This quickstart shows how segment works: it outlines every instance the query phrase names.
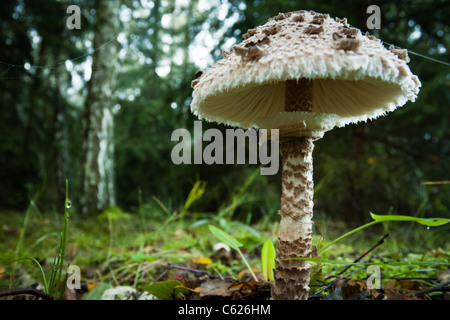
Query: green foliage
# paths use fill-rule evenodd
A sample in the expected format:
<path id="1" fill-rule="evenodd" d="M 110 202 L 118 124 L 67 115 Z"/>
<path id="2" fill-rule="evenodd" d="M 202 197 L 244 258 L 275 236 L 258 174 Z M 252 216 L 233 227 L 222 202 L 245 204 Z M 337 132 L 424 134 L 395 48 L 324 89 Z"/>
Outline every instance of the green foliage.
<path id="1" fill-rule="evenodd" d="M 152 285 L 142 286 L 141 289 L 155 295 L 158 299 L 163 300 L 179 300 L 183 298 L 183 296 L 190 292 L 178 281 L 170 280 L 168 281 L 162 281 L 151 284 Z"/>
<path id="2" fill-rule="evenodd" d="M 121 208 L 117 207 L 111 207 L 106 209 L 97 217 L 101 221 L 107 221 L 109 220 L 114 221 L 118 221 L 129 220 L 131 217 L 131 215 L 123 211 Z"/>
<path id="3" fill-rule="evenodd" d="M 101 282 L 93 289 L 84 295 L 83 294 L 82 300 L 100 300 L 102 295 L 104 291 L 112 287 L 112 286 L 110 283 L 106 282 Z"/>
<path id="4" fill-rule="evenodd" d="M 66 245 L 72 254 L 71 263 L 78 265 L 83 269 L 82 279 L 90 283 L 98 283 L 94 289 L 85 295 L 82 299 L 99 299 L 104 290 L 112 285 L 133 285 L 138 289 L 164 274 L 170 279 L 171 273 L 165 273 L 167 265 L 184 265 L 194 257 L 211 257 L 213 264 L 205 266 L 207 270 L 217 276 L 224 277 L 239 278 L 238 274 L 242 269 L 242 263 L 237 257 L 230 260 L 217 259 L 217 253 L 211 250 L 214 239 L 211 239 L 211 234 L 220 241 L 226 242 L 229 247 L 246 248 L 244 258 L 234 249 L 237 256 L 250 265 L 256 266 L 255 256 L 260 258 L 262 275 L 266 274 L 264 264 L 270 270 L 270 264 L 274 256 L 273 246 L 268 251 L 269 239 L 264 246 L 260 239 L 258 245 L 250 250 L 253 240 L 248 243 L 238 238 L 239 229 L 232 227 L 231 234 L 220 229 L 198 227 L 193 230 L 187 227 L 192 223 L 186 220 L 181 224 L 177 219 L 167 223 L 146 217 L 151 223 L 152 229 L 142 230 L 142 217 L 138 215 L 131 215 L 127 221 L 114 231 L 114 252 L 110 255 L 106 249 L 109 242 L 109 227 L 98 223 L 99 219 L 71 219 L 70 232 Z M 357 257 L 373 244 L 371 238 L 376 229 L 365 227 L 353 232 L 350 236 L 343 226 L 339 229 L 346 237 L 334 236 L 331 232 L 333 228 L 328 228 L 323 245 L 334 239 L 333 250 L 320 251 L 324 247 L 317 243 L 321 259 L 310 259 L 316 271 L 312 275 L 314 283 L 320 285 L 328 275 L 337 273 L 340 269 L 349 267 L 353 270 L 373 264 L 380 266 L 385 285 L 390 278 L 403 277 L 434 277 L 448 268 L 448 244 L 441 249 L 436 245 L 443 242 L 438 238 L 448 224 L 427 229 L 423 228 L 429 238 L 426 247 L 421 239 L 422 235 L 415 241 L 401 242 L 406 229 L 413 221 L 402 220 L 390 226 L 388 241 L 379 248 L 378 252 L 365 261 L 354 262 Z M 27 270 L 29 275 L 34 279 L 48 283 L 47 275 L 53 268 L 53 260 L 49 261 L 58 249 L 60 243 L 54 241 L 51 231 L 61 227 L 61 219 L 52 219 L 48 224 L 44 222 L 50 214 L 43 212 L 38 220 L 29 218 L 25 236 L 18 256 L 30 258 L 20 260 L 20 271 Z M 18 231 L 23 224 L 23 220 L 2 220 L 5 232 L 10 232 L 14 225 Z M 8 261 L 8 248 L 11 242 L 9 238 L 2 238 L 0 259 Z M 259 226 L 254 226 L 264 240 L 272 236 L 270 229 L 263 229 Z M 355 279 L 364 279 L 367 275 L 364 268 L 351 276 Z M 21 286 L 22 281 L 19 272 L 15 273 L 14 287 Z M 5 273 L 0 273 L 0 288 L 5 288 Z M 164 292 L 171 294 L 178 289 L 169 285 Z M 373 221 L 372 223 L 386 225 L 394 221 Z M 236 226 L 231 220 L 225 225 Z M 435 284 L 428 282 L 423 284 L 430 287 Z M 418 219 L 426 224 L 431 221 Z M 381 216 L 380 220 L 390 216 Z M 420 234 L 421 229 L 414 232 Z"/>
<path id="5" fill-rule="evenodd" d="M 158 258 L 154 256 L 151 256 L 147 255 L 140 251 L 139 251 L 135 253 L 131 256 L 131 260 L 139 262 L 143 261 L 152 262 L 156 260 Z"/>
<path id="6" fill-rule="evenodd" d="M 230 235 L 222 230 L 218 228 L 211 225 L 207 226 L 209 227 L 210 232 L 222 242 L 226 244 L 231 248 L 235 250 L 239 250 L 239 248 L 243 246 L 243 245 Z"/>
<path id="7" fill-rule="evenodd" d="M 261 255 L 261 270 L 265 281 L 274 281 L 274 277 L 275 261 L 276 254 L 275 249 L 272 242 L 268 239 L 264 244 L 262 248 Z"/>
<path id="8" fill-rule="evenodd" d="M 431 227 L 441 226 L 446 224 L 450 222 L 450 219 L 442 218 L 420 218 L 407 216 L 397 215 L 376 215 L 372 213 L 370 213 L 372 219 L 378 222 L 393 221 L 413 221 L 426 226 Z"/>
<path id="9" fill-rule="evenodd" d="M 30 219 L 33 212 L 34 212 L 39 215 L 39 211 L 36 204 L 40 196 L 41 191 L 38 191 L 30 201 L 28 208 L 25 214 L 25 216 L 20 234 L 18 239 L 17 242 L 15 250 L 15 254 L 18 255 L 21 251 L 24 239 Z"/>
<path id="10" fill-rule="evenodd" d="M 441 226 L 446 224 L 450 222 L 450 219 L 440 218 L 428 218 L 430 219 L 422 218 L 418 218 L 409 216 L 397 215 L 377 215 L 370 213 L 371 216 L 374 221 L 371 222 L 359 227 L 352 230 L 337 238 L 326 245 L 320 248 L 319 249 L 319 254 L 323 253 L 336 243 L 348 237 L 349 236 L 366 228 L 374 225 L 378 223 L 392 221 L 413 221 L 423 225 L 429 226 Z"/>
<path id="11" fill-rule="evenodd" d="M 244 263 L 248 269 L 255 281 L 258 281 L 257 278 L 240 249 L 243 245 L 229 234 L 218 228 L 211 225 L 208 225 L 209 229 L 211 233 L 221 241 L 226 244 L 231 248 L 237 251 L 241 257 Z"/>
<path id="12" fill-rule="evenodd" d="M 206 187 L 206 183 L 197 180 L 193 187 L 192 188 L 186 200 L 182 211 L 180 215 L 183 220 L 190 206 L 196 201 L 202 197 L 202 196 L 205 192 Z"/>
<path id="13" fill-rule="evenodd" d="M 397 261 L 383 262 L 379 262 L 380 265 L 401 266 L 431 266 L 429 267 L 438 266 L 450 266 L 450 263 L 446 262 L 422 261 L 416 261 L 413 260 L 409 261 Z M 349 266 L 365 266 L 374 265 L 376 262 L 352 262 L 339 260 L 335 260 L 315 258 L 291 258 L 293 259 L 302 260 L 320 263 L 329 264 L 333 264 Z"/>
<path id="14" fill-rule="evenodd" d="M 66 193 L 64 207 L 64 222 L 63 227 L 60 238 L 60 242 L 57 256 L 55 257 L 54 262 L 49 281 L 47 287 L 49 291 L 48 294 L 52 294 L 55 299 L 61 299 L 64 293 L 66 284 L 65 279 L 67 278 L 66 271 L 67 266 L 64 261 L 65 257 L 65 253 L 67 242 L 67 229 L 69 218 L 69 211 L 68 211 L 71 206 L 68 195 L 69 185 L 66 179 Z"/>
<path id="15" fill-rule="evenodd" d="M 21 261 L 28 259 L 34 262 L 37 266 L 41 275 L 45 293 L 51 295 L 55 299 L 61 299 L 65 289 L 66 269 L 67 266 L 64 261 L 65 257 L 65 252 L 67 244 L 67 228 L 69 217 L 68 209 L 70 208 L 70 201 L 68 197 L 68 181 L 66 181 L 66 195 L 64 205 L 64 221 L 62 229 L 59 239 L 59 245 L 57 249 L 57 253 L 53 260 L 53 265 L 50 272 L 50 277 L 47 279 L 44 269 L 39 261 L 33 257 L 28 257 L 30 250 L 48 237 L 53 236 L 55 233 L 49 233 L 40 237 L 31 245 L 24 250 L 22 247 L 24 242 L 26 230 L 30 221 L 31 214 L 35 208 L 39 192 L 30 203 L 30 204 L 25 216 L 22 229 L 16 245 L 15 251 L 11 263 L 11 285 L 13 285 L 15 274 L 15 270 L 21 266 Z"/>

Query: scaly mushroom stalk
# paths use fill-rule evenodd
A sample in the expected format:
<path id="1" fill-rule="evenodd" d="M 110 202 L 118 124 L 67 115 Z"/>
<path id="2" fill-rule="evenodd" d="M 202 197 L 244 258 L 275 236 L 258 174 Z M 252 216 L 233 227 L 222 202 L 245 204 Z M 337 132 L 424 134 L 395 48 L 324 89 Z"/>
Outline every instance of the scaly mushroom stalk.
<path id="1" fill-rule="evenodd" d="M 296 140 L 281 143 L 282 163 L 282 189 L 281 208 L 279 212 L 281 219 L 276 258 L 276 268 L 274 274 L 275 281 L 272 286 L 272 298 L 278 300 L 308 299 L 309 289 L 309 275 L 310 265 L 307 261 L 291 259 L 298 257 L 309 257 L 312 237 L 313 195 L 312 160 L 313 142 L 311 138 L 304 137 Z"/>
<path id="2" fill-rule="evenodd" d="M 312 237 L 313 195 L 313 169 L 312 154 L 314 146 L 312 136 L 299 136 L 294 132 L 288 132 L 281 130 L 280 138 L 282 161 L 282 187 L 281 208 L 279 212 L 281 219 L 277 251 L 276 268 L 274 273 L 275 281 L 272 285 L 272 298 L 278 300 L 308 299 L 309 290 L 309 275 L 310 265 L 307 261 L 291 259 L 298 257 L 309 257 Z M 285 84 L 285 111 L 292 112 L 300 111 L 311 112 L 312 104 L 312 82 L 302 79 L 298 81 L 288 80 Z"/>

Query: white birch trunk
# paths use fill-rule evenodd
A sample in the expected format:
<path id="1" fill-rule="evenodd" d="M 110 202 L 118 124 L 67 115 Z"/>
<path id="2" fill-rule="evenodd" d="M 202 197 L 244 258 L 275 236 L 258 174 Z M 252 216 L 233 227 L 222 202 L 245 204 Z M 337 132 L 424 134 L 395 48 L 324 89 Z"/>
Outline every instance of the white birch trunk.
<path id="1" fill-rule="evenodd" d="M 81 202 L 82 212 L 98 212 L 115 204 L 114 161 L 114 121 L 112 113 L 115 78 L 115 71 L 118 54 L 118 45 L 117 40 L 109 41 L 115 38 L 119 32 L 119 12 L 120 0 L 95 0 L 96 19 L 94 41 L 94 48 L 98 49 L 93 53 L 92 75 L 88 85 L 88 95 L 85 102 L 83 172 Z"/>

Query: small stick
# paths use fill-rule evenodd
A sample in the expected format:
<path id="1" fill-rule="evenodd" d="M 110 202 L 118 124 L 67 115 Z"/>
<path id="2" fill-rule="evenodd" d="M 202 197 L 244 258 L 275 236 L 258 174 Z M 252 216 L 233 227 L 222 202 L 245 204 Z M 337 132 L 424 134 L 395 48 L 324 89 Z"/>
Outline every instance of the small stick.
<path id="1" fill-rule="evenodd" d="M 166 267 L 164 271 L 149 284 L 152 284 L 157 282 L 165 276 L 171 269 L 170 265 L 169 267 Z"/>
<path id="2" fill-rule="evenodd" d="M 450 281 L 445 282 L 437 286 L 427 289 L 416 292 L 408 295 L 413 295 L 418 296 L 422 294 L 426 294 L 428 293 L 435 292 L 439 291 L 444 292 L 450 291 Z"/>
<path id="3" fill-rule="evenodd" d="M 399 281 L 404 280 L 437 280 L 437 277 L 385 277 L 385 279 L 391 279 Z"/>
<path id="4" fill-rule="evenodd" d="M 189 271 L 196 273 L 206 273 L 207 275 L 208 271 L 207 270 L 203 270 L 195 269 L 187 267 L 180 266 L 176 265 L 173 265 L 169 264 L 169 268 L 174 268 L 182 270 Z"/>
<path id="5" fill-rule="evenodd" d="M 390 234 L 385 234 L 379 241 L 379 242 L 372 247 L 357 259 L 353 262 L 355 263 L 359 262 L 359 261 L 372 251 L 379 246 L 384 243 L 384 241 L 389 235 Z M 340 275 L 349 269 L 352 265 L 348 265 L 346 268 L 336 275 Z"/>
<path id="6" fill-rule="evenodd" d="M 152 284 L 159 281 L 161 279 L 172 269 L 178 269 L 192 272 L 197 273 L 202 273 L 206 274 L 210 273 L 206 270 L 192 269 L 194 268 L 185 267 L 176 265 L 168 264 L 166 268 L 163 272 L 162 274 L 161 274 L 150 283 Z"/>
<path id="7" fill-rule="evenodd" d="M 37 289 L 32 286 L 27 287 L 14 289 L 10 289 L 2 291 L 0 291 L 0 297 L 11 296 L 19 295 L 24 294 L 34 295 L 34 296 L 42 298 L 48 300 L 53 300 L 53 296 L 49 295 L 42 291 Z"/>
<path id="8" fill-rule="evenodd" d="M 328 283 L 327 283 L 325 287 L 319 290 L 313 295 L 308 298 L 317 298 L 321 296 L 319 294 L 323 291 L 329 288 L 334 284 L 336 283 L 338 279 L 335 279 Z M 366 266 L 362 266 L 356 270 L 342 277 L 344 278 L 348 277 L 357 272 L 366 268 Z"/>
<path id="9" fill-rule="evenodd" d="M 390 234 L 385 234 L 379 241 L 379 242 L 372 247 L 362 255 L 353 262 L 353 263 L 357 263 L 358 262 L 368 254 L 372 251 L 379 246 L 384 243 L 384 241 L 389 235 Z M 342 271 L 337 274 L 338 275 L 340 275 L 353 266 L 351 264 L 349 265 L 334 269 L 337 270 L 341 268 L 345 268 Z M 328 277 L 324 280 L 337 276 L 335 275 L 333 275 Z"/>

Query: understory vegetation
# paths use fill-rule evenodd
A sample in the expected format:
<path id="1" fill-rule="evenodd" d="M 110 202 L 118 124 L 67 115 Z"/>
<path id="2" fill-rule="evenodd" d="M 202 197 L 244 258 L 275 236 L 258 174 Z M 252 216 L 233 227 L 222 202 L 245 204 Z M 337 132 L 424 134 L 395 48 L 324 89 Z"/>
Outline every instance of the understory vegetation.
<path id="1" fill-rule="evenodd" d="M 183 205 L 170 209 L 158 198 L 141 205 L 137 213 L 127 213 L 116 207 L 109 208 L 99 215 L 88 219 L 72 211 L 70 198 L 65 200 L 65 208 L 51 212 L 40 212 L 37 198 L 30 201 L 29 209 L 23 213 L 12 212 L 1 215 L 0 248 L 0 294 L 5 299 L 21 299 L 39 297 L 49 299 L 101 299 L 106 289 L 122 286 L 134 288 L 137 294 L 131 296 L 116 295 L 115 299 L 137 299 L 145 292 L 155 299 L 270 299 L 270 281 L 262 273 L 261 248 L 268 239 L 276 246 L 278 224 L 276 215 L 268 216 L 253 223 L 250 215 L 243 219 L 234 219 L 232 212 L 239 207 L 239 189 L 226 206 L 213 213 L 204 213 L 191 210 L 206 191 L 206 185 L 197 180 Z M 318 216 L 315 220 L 314 252 L 312 262 L 310 299 L 343 299 L 348 300 L 383 299 L 393 300 L 444 299 L 449 283 L 450 248 L 447 239 L 448 219 L 437 220 L 416 218 L 418 221 L 387 221 L 361 228 L 350 228 L 341 221 Z M 79 267 L 79 286 L 71 289 L 66 285 L 72 273 L 67 271 L 69 266 Z M 377 288 L 370 287 L 372 273 L 367 268 L 372 265 L 379 267 L 381 279 Z M 61 266 L 63 274 L 49 287 L 49 281 Z M 211 225 L 230 238 L 218 238 L 211 231 Z M 34 290 L 40 290 L 48 295 L 37 295 Z M 239 254 L 233 243 L 239 243 Z M 59 257 L 61 264 L 55 264 Z"/>

